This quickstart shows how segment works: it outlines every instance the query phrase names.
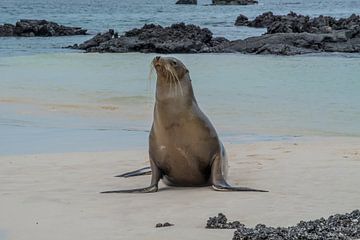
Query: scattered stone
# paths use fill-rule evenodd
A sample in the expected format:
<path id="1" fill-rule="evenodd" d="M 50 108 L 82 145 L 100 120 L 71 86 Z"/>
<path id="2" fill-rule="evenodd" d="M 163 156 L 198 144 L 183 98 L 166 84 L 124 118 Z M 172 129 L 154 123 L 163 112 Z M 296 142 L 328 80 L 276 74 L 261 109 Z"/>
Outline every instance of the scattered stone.
<path id="1" fill-rule="evenodd" d="M 234 229 L 242 227 L 244 227 L 245 226 L 238 221 L 230 222 L 228 222 L 226 217 L 224 214 L 220 213 L 217 215 L 219 216 L 211 217 L 207 220 L 206 228 L 213 229 Z"/>
<path id="2" fill-rule="evenodd" d="M 255 0 L 212 0 L 212 4 L 215 5 L 249 5 L 256 4 L 259 2 Z"/>
<path id="3" fill-rule="evenodd" d="M 140 52 L 147 53 L 151 52 L 164 53 L 194 53 L 217 52 L 221 52 L 224 47 L 230 43 L 230 41 L 224 38 L 213 38 L 211 31 L 206 28 L 201 28 L 191 24 L 187 25 L 183 23 L 178 23 L 167 27 L 163 27 L 159 25 L 150 24 L 146 24 L 140 29 L 136 28 L 126 32 L 123 36 L 116 37 L 112 30 L 102 34 L 98 34 L 91 39 L 79 45 L 70 46 L 70 48 L 85 50 L 87 52 Z"/>
<path id="4" fill-rule="evenodd" d="M 57 23 L 44 20 L 35 20 L 23 19 L 19 21 L 14 25 L 8 24 L 0 25 L 0 37 L 32 37 L 39 36 L 43 37 L 58 36 L 83 35 L 86 35 L 87 30 L 79 27 L 70 27 L 57 24 Z"/>
<path id="5" fill-rule="evenodd" d="M 175 225 L 168 222 L 164 222 L 166 223 L 157 223 L 155 227 L 157 228 L 164 227 L 168 227 L 173 226 Z"/>
<path id="6" fill-rule="evenodd" d="M 235 225 L 237 229 L 234 233 L 233 240 L 260 240 L 264 239 L 271 240 L 297 240 L 301 239 L 306 240 L 325 240 L 329 239 L 334 240 L 345 240 L 360 239 L 360 210 L 355 210 L 350 213 L 333 215 L 326 219 L 322 218 L 311 221 L 302 221 L 295 226 L 287 227 L 268 227 L 263 224 L 256 225 L 255 228 L 248 228 L 244 225 L 238 222 L 228 223 L 226 217 L 220 213 L 217 217 L 209 218 L 206 228 L 231 228 Z"/>
<path id="7" fill-rule="evenodd" d="M 244 16 L 246 15 L 240 14 L 237 18 L 235 24 L 237 26 L 247 26 L 248 24 L 248 17 Z"/>
<path id="8" fill-rule="evenodd" d="M 192 4 L 196 5 L 197 4 L 197 0 L 179 0 L 175 3 L 178 4 Z"/>

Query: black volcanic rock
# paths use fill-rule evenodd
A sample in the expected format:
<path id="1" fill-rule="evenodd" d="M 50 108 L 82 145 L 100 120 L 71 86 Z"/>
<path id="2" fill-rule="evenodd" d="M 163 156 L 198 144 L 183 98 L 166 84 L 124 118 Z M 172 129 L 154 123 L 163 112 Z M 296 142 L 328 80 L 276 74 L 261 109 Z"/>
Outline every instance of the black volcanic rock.
<path id="1" fill-rule="evenodd" d="M 84 50 L 87 52 L 140 52 L 147 53 L 151 52 L 162 53 L 211 53 L 234 52 L 261 54 L 289 55 L 324 52 L 335 52 L 360 53 L 360 17 L 352 14 L 349 18 L 337 19 L 331 17 L 323 16 L 312 18 L 294 13 L 290 13 L 284 16 L 279 16 L 268 12 L 259 16 L 254 20 L 250 21 L 243 15 L 239 16 L 238 21 L 253 26 L 268 26 L 268 32 L 261 36 L 252 37 L 241 40 L 230 41 L 221 37 L 214 38 L 210 30 L 193 25 L 187 25 L 183 23 L 174 24 L 168 27 L 163 27 L 159 25 L 147 24 L 140 28 L 136 28 L 124 33 L 124 35 L 120 36 L 112 30 L 98 35 L 87 41 L 79 45 L 70 46 L 71 48 Z"/>
<path id="2" fill-rule="evenodd" d="M 247 228 L 241 224 L 235 232 L 232 240 L 262 240 L 260 239 L 274 240 L 345 240 L 360 239 L 360 210 L 355 210 L 350 213 L 333 215 L 326 219 L 322 218 L 311 221 L 302 221 L 295 226 L 287 227 L 268 227 L 263 224 L 256 225 L 255 228 Z"/>
<path id="3" fill-rule="evenodd" d="M 210 217 L 207 221 L 206 227 L 204 228 L 215 229 L 235 229 L 245 226 L 238 221 L 230 222 L 229 222 L 224 214 L 220 213 L 218 213 L 218 216 L 212 217 Z"/>
<path id="4" fill-rule="evenodd" d="M 215 5 L 249 5 L 256 4 L 259 2 L 255 0 L 212 0 L 212 4 Z"/>
<path id="5" fill-rule="evenodd" d="M 187 25 L 183 23 L 177 23 L 179 24 L 174 24 L 169 27 L 163 27 L 159 25 L 150 24 L 146 24 L 140 29 L 136 28 L 127 32 L 123 35 L 115 39 L 113 31 L 97 35 L 91 39 L 79 45 L 74 45 L 72 48 L 85 50 L 87 52 L 142 52 L 146 53 L 150 52 L 165 53 L 190 53 L 213 52 L 221 52 L 224 47 L 229 44 L 229 40 L 222 38 L 213 38 L 211 31 L 206 28 L 201 28 L 192 24 Z"/>
<path id="6" fill-rule="evenodd" d="M 174 224 L 167 222 L 163 223 L 158 223 L 154 226 L 157 228 L 168 227 L 174 226 Z"/>
<path id="7" fill-rule="evenodd" d="M 178 4 L 191 4 L 196 5 L 197 4 L 197 0 L 179 0 L 175 3 Z"/>
<path id="8" fill-rule="evenodd" d="M 267 28 L 267 34 L 280 33 L 299 33 L 303 32 L 316 33 L 329 33 L 333 30 L 353 29 L 355 27 L 360 25 L 360 16 L 354 14 L 347 18 L 342 18 L 338 20 L 332 17 L 328 16 L 321 16 L 313 18 L 292 12 L 291 12 L 286 15 L 275 15 L 271 12 L 266 12 L 256 17 L 254 20 L 248 20 L 246 16 L 242 15 L 243 14 L 239 15 L 235 22 L 235 26 L 245 26 L 259 28 Z"/>
<path id="9" fill-rule="evenodd" d="M 240 14 L 237 18 L 235 22 L 235 25 L 238 26 L 247 26 L 248 24 L 248 17 L 244 16 L 246 15 Z"/>
<path id="10" fill-rule="evenodd" d="M 261 54 L 292 55 L 299 54 L 323 52 L 339 52 L 356 53 L 360 52 L 360 27 L 359 29 L 349 30 L 338 30 L 331 33 L 321 33 L 317 34 L 313 33 L 285 33 L 267 34 L 256 37 L 252 37 L 242 40 L 236 40 L 231 42 L 230 46 L 224 49 L 226 51 Z"/>
<path id="11" fill-rule="evenodd" d="M 242 21 L 240 20 L 247 18 L 247 17 L 241 14 L 238 17 L 235 22 L 235 25 L 238 26 L 245 26 L 259 28 L 264 28 L 268 27 L 273 23 L 276 21 L 281 21 L 281 16 L 275 15 L 270 11 L 269 12 L 265 12 L 262 14 L 256 17 L 254 20 Z"/>
<path id="12" fill-rule="evenodd" d="M 347 18 L 343 18 L 338 20 L 332 17 L 326 16 L 321 16 L 312 18 L 291 12 L 285 16 L 275 15 L 271 12 L 267 12 L 258 16 L 253 20 L 247 20 L 245 15 L 240 15 L 236 21 L 236 25 L 255 27 L 267 27 L 267 33 L 261 36 L 252 37 L 242 40 L 236 40 L 231 42 L 230 46 L 225 48 L 225 51 L 242 52 L 246 53 L 265 54 L 290 55 L 321 52 L 346 52 L 351 53 L 360 52 L 360 17 L 354 14 Z"/>
<path id="13" fill-rule="evenodd" d="M 19 21 L 14 25 L 8 24 L 0 25 L 0 37 L 31 37 L 40 36 L 44 37 L 57 36 L 84 35 L 86 35 L 87 30 L 79 27 L 71 27 L 60 25 L 54 22 L 50 22 L 45 20 L 33 20 L 23 19 Z"/>

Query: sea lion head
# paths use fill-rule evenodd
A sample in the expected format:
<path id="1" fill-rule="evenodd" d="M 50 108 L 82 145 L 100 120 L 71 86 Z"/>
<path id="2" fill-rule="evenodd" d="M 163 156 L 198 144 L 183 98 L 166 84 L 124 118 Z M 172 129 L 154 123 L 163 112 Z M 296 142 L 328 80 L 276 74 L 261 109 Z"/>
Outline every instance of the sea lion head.
<path id="1" fill-rule="evenodd" d="M 157 74 L 156 97 L 157 101 L 172 99 L 180 99 L 191 101 L 193 97 L 193 94 L 189 72 L 185 65 L 179 60 L 175 58 L 171 57 L 162 57 L 158 56 L 153 59 L 152 64 L 153 69 L 155 69 Z M 190 98 L 185 96 L 189 96 L 190 94 Z"/>
<path id="2" fill-rule="evenodd" d="M 184 80 L 186 76 L 187 76 L 189 72 L 185 65 L 179 60 L 175 58 L 171 57 L 162 57 L 158 56 L 153 59 L 152 64 L 156 71 L 158 79 L 158 81 L 163 81 L 168 82 L 170 81 L 175 83 Z"/>

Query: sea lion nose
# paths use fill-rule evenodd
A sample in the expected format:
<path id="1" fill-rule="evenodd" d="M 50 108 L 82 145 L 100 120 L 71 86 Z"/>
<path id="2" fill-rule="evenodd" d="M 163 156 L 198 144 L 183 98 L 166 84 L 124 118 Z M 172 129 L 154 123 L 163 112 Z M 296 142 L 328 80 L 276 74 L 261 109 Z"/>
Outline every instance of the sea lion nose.
<path id="1" fill-rule="evenodd" d="M 160 56 L 156 56 L 155 59 L 157 61 L 159 61 L 161 57 Z"/>

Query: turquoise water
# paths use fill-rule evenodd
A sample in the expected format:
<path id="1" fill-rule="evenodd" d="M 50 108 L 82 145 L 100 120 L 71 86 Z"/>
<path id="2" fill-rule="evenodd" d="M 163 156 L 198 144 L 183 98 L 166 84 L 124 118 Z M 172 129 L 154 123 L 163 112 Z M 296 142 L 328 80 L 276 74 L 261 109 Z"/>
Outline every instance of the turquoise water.
<path id="1" fill-rule="evenodd" d="M 123 149 L 130 146 L 146 147 L 148 131 L 151 125 L 153 104 L 154 76 L 150 82 L 148 78 L 150 60 L 156 55 L 148 54 L 101 54 L 55 53 L 49 54 L 0 58 L 1 79 L 0 84 L 0 152 L 10 154 L 21 150 L 25 153 L 40 152 L 106 150 Z M 303 56 L 285 57 L 261 56 L 234 54 L 218 54 L 216 55 L 172 55 L 183 60 L 190 70 L 196 96 L 200 105 L 214 123 L 224 141 L 251 141 L 296 136 L 360 136 L 360 58 L 352 55 Z"/>

